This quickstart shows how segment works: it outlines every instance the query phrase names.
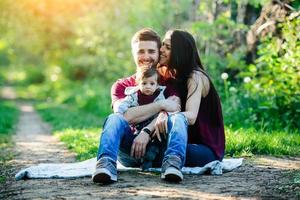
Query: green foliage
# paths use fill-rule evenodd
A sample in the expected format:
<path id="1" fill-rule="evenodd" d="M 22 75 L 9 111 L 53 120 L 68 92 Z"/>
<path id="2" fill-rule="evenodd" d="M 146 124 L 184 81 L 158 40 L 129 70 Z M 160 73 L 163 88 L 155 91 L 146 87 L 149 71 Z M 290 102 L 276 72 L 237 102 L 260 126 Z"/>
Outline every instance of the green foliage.
<path id="1" fill-rule="evenodd" d="M 25 83 L 22 83 L 27 85 L 29 84 L 33 84 L 42 83 L 45 81 L 45 77 L 44 72 L 39 68 L 41 67 L 37 66 L 29 65 L 30 66 L 25 66 L 23 67 L 25 75 L 25 80 L 24 78 Z"/>
<path id="2" fill-rule="evenodd" d="M 245 46 L 239 44 L 237 40 L 237 34 L 244 33 L 249 29 L 243 24 L 239 24 L 230 19 L 228 12 L 225 12 L 220 14 L 215 20 L 209 23 L 206 21 L 199 21 L 192 23 L 191 27 L 191 31 L 194 35 L 196 37 L 197 45 L 200 51 L 200 55 L 204 66 L 216 82 L 218 84 L 222 83 L 218 76 L 223 72 L 226 71 L 235 71 L 243 69 L 246 65 L 243 59 L 245 56 L 246 50 Z"/>
<path id="3" fill-rule="evenodd" d="M 228 3 L 247 4 L 252 5 L 256 7 L 257 7 L 266 3 L 270 2 L 270 0 L 223 0 L 223 3 L 228 4 Z"/>
<path id="4" fill-rule="evenodd" d="M 88 77 L 97 78 L 101 77 L 102 80 L 111 81 L 117 78 L 126 76 L 133 72 L 135 68 L 131 58 L 130 41 L 133 34 L 139 29 L 143 27 L 151 27 L 162 33 L 162 26 L 168 27 L 173 13 L 178 12 L 178 7 L 186 7 L 187 3 L 167 3 L 164 1 L 155 2 L 148 0 L 144 1 L 124 1 L 120 3 L 117 1 L 111 1 L 104 6 L 101 3 L 94 9 L 83 17 L 79 17 L 77 25 L 73 27 L 74 35 L 74 40 L 69 44 L 73 50 L 68 56 L 64 58 L 63 69 L 68 78 L 75 80 L 84 79 Z M 128 27 L 122 26 L 129 23 L 132 25 Z"/>
<path id="5" fill-rule="evenodd" d="M 1 12 L 3 9 L 3 17 L 0 21 L 0 29 L 3 36 L 0 39 L 8 46 L 2 54 L 0 42 L 0 56 L 4 55 L 8 63 L 14 66 L 24 67 L 33 65 L 37 69 L 49 79 L 51 75 L 43 72 L 55 65 L 60 67 L 64 76 L 71 80 L 81 80 L 91 78 L 96 78 L 111 82 L 117 78 L 127 76 L 135 70 L 134 64 L 131 57 L 130 42 L 132 35 L 139 29 L 143 27 L 151 27 L 163 34 L 167 28 L 179 25 L 188 18 L 188 9 L 190 5 L 189 1 L 170 2 L 165 0 L 157 2 L 150 0 L 141 1 L 137 0 L 127 0 L 120 2 L 116 0 L 108 1 L 102 1 L 90 0 L 86 1 L 76 0 L 67 0 L 62 3 L 58 0 L 45 1 L 25 0 L 16 4 L 13 3 L 8 0 L 2 0 L 0 6 Z M 33 75 L 33 82 L 41 81 L 36 79 L 36 75 Z M 36 73 L 35 69 L 32 73 Z"/>
<path id="6" fill-rule="evenodd" d="M 9 58 L 7 47 L 8 49 L 7 44 L 5 40 L 1 40 L 0 38 L 0 67 L 3 66 L 8 66 L 9 64 L 9 60 L 8 56 Z"/>
<path id="7" fill-rule="evenodd" d="M 296 0 L 292 0 L 291 5 L 294 9 L 299 10 L 300 10 L 300 1 Z"/>
<path id="8" fill-rule="evenodd" d="M 19 97 L 26 99 L 34 99 L 42 101 L 46 100 L 48 104 L 65 105 L 70 105 L 85 112 L 88 112 L 98 116 L 103 117 L 107 116 L 112 111 L 111 106 L 110 91 L 111 83 L 103 83 L 103 81 L 93 80 L 82 82 L 73 82 L 63 79 L 56 80 L 58 81 L 47 82 L 47 84 L 39 84 L 31 85 L 26 88 L 22 87 L 17 88 L 17 92 Z"/>
<path id="9" fill-rule="evenodd" d="M 259 120 L 269 121 L 269 119 L 278 120 L 283 127 L 300 128 L 299 118 L 300 116 L 300 81 L 299 77 L 300 69 L 300 42 L 300 19 L 299 17 L 292 20 L 287 20 L 279 25 L 278 27 L 280 34 L 276 36 L 264 38 L 258 50 L 259 57 L 256 61 L 256 65 L 250 65 L 247 72 L 241 73 L 242 76 L 247 76 L 251 77 L 251 81 L 243 86 L 248 93 L 252 100 L 256 103 L 255 110 Z"/>
<path id="10" fill-rule="evenodd" d="M 0 79 L 2 79 L 0 83 L 1 83 L 1 85 L 9 84 L 14 85 L 20 84 L 21 85 L 26 82 L 26 74 L 24 70 L 16 70 L 15 68 L 11 67 L 8 69 L 5 67 L 0 67 Z"/>

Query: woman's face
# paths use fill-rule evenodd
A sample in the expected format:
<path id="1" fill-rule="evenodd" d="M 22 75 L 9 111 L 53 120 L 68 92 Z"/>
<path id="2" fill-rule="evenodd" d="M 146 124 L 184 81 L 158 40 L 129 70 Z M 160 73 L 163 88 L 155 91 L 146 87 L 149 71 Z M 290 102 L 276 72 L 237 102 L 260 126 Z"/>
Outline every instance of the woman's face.
<path id="1" fill-rule="evenodd" d="M 160 49 L 160 59 L 159 63 L 162 65 L 168 65 L 170 61 L 171 53 L 171 34 L 172 32 L 170 31 L 166 33 L 164 38 L 163 41 L 162 45 Z"/>

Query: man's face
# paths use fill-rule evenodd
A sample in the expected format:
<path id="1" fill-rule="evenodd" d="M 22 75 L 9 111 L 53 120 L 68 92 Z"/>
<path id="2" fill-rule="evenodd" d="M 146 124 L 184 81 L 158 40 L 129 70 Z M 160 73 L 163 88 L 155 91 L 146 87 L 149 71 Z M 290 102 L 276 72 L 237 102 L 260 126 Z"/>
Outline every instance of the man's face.
<path id="1" fill-rule="evenodd" d="M 157 79 L 158 79 L 157 75 L 153 75 L 153 76 L 146 78 L 144 78 L 141 80 L 140 81 L 138 85 L 139 85 L 139 88 L 142 93 L 142 94 L 147 95 L 151 95 L 157 90 L 158 86 Z"/>
<path id="2" fill-rule="evenodd" d="M 132 52 L 134 59 L 135 63 L 137 67 L 138 68 L 145 65 L 151 67 L 149 66 L 155 65 L 158 63 L 159 57 L 159 50 L 156 42 L 154 41 L 139 41 L 135 43 L 133 43 L 132 48 Z"/>

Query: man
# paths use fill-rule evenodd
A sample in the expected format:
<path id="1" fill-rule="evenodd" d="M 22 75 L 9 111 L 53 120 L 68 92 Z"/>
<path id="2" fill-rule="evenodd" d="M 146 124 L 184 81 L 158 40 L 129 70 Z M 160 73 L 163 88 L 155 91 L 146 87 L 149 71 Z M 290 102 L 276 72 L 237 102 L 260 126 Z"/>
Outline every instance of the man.
<path id="1" fill-rule="evenodd" d="M 117 157 L 122 164 L 129 167 L 139 167 L 141 164 L 141 159 L 145 153 L 148 142 L 149 143 L 151 134 L 155 129 L 155 120 L 140 132 L 138 136 L 134 137 L 130 124 L 135 124 L 141 122 L 162 111 L 173 112 L 180 111 L 179 97 L 172 96 L 176 94 L 175 90 L 170 92 L 171 93 L 165 95 L 169 98 L 157 102 L 135 107 L 129 108 L 123 115 L 119 114 L 111 114 L 106 120 L 103 127 L 103 131 L 100 138 L 100 143 L 97 156 L 96 170 L 93 175 L 92 180 L 97 183 L 109 183 L 117 181 L 117 174 L 116 163 Z M 131 43 L 133 57 L 137 68 L 147 65 L 148 66 L 156 66 L 159 60 L 159 50 L 161 46 L 160 38 L 156 32 L 148 28 L 144 28 L 136 33 L 133 37 Z M 126 87 L 136 86 L 135 75 L 116 81 L 111 89 L 112 105 L 113 107 L 118 105 L 118 104 L 125 96 L 124 92 Z M 163 170 L 162 178 L 169 177 L 164 172 L 168 169 L 171 174 L 171 179 L 174 179 L 174 172 L 175 174 L 175 179 L 182 179 L 182 174 L 177 170 L 172 168 L 174 162 L 177 169 L 182 167 L 184 160 L 179 162 L 172 160 L 172 156 L 164 156 L 165 170 Z M 171 121 L 168 125 L 172 129 Z M 182 131 L 182 134 L 186 134 L 186 131 Z M 179 137 L 176 142 L 180 141 Z M 184 129 L 182 126 L 178 128 Z M 172 147 L 170 151 L 172 155 Z"/>

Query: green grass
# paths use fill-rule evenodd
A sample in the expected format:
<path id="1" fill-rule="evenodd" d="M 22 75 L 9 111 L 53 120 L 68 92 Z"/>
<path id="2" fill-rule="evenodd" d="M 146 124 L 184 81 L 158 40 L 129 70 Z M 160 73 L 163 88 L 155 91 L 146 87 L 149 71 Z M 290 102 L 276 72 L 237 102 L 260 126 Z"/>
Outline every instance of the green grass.
<path id="1" fill-rule="evenodd" d="M 49 105 L 45 104 L 38 104 L 37 109 L 45 120 L 53 126 L 54 134 L 62 140 L 71 150 L 77 154 L 77 159 L 82 160 L 94 157 L 97 152 L 98 145 L 103 119 L 89 113 L 76 110 L 66 106 Z M 286 131 L 268 131 L 252 129 L 241 129 L 243 128 L 236 129 L 226 127 L 226 156 L 236 156 L 268 155 L 279 156 L 285 155 L 294 156 L 300 156 L 300 134 L 294 132 L 290 133 Z"/>
<path id="2" fill-rule="evenodd" d="M 62 141 L 66 144 L 69 149 L 77 154 L 77 160 L 83 160 L 94 157 L 96 156 L 98 147 L 99 140 L 103 119 L 101 118 L 86 112 L 73 109 L 68 106 L 49 104 L 37 104 L 36 107 L 37 111 L 39 112 L 43 119 L 51 124 L 54 135 L 58 137 Z"/>
<path id="3" fill-rule="evenodd" d="M 96 157 L 98 148 L 100 132 L 101 130 L 98 128 L 91 128 L 87 129 L 66 129 L 61 131 L 57 131 L 53 133 L 62 140 L 67 146 L 70 149 L 77 154 L 77 159 L 80 160 L 85 160 L 94 157 Z"/>
<path id="4" fill-rule="evenodd" d="M 270 155 L 279 156 L 283 155 L 296 156 L 300 156 L 300 134 L 296 132 L 278 131 L 268 131 L 268 132 L 261 130 L 251 129 L 243 129 L 241 128 L 236 130 L 231 128 L 226 128 L 226 155 L 235 156 L 240 156 L 263 155 Z"/>
<path id="5" fill-rule="evenodd" d="M 19 112 L 17 106 L 14 102 L 12 102 L 5 100 L 0 99 L 0 114 L 1 112 L 0 119 L 0 136 L 9 135 L 12 133 L 13 133 L 14 129 L 15 122 L 17 121 Z"/>
<path id="6" fill-rule="evenodd" d="M 14 144 L 13 145 L 12 139 L 12 135 L 15 131 L 15 125 L 18 119 L 19 113 L 19 111 L 16 104 L 13 102 L 8 101 L 0 100 L 0 153 L 1 151 L 0 158 L 0 169 L 1 171 L 5 168 L 6 164 L 6 162 L 12 159 L 14 155 L 13 154 L 11 150 Z M 0 184 L 4 183 L 6 179 L 6 175 L 1 173 L 0 178 Z"/>

